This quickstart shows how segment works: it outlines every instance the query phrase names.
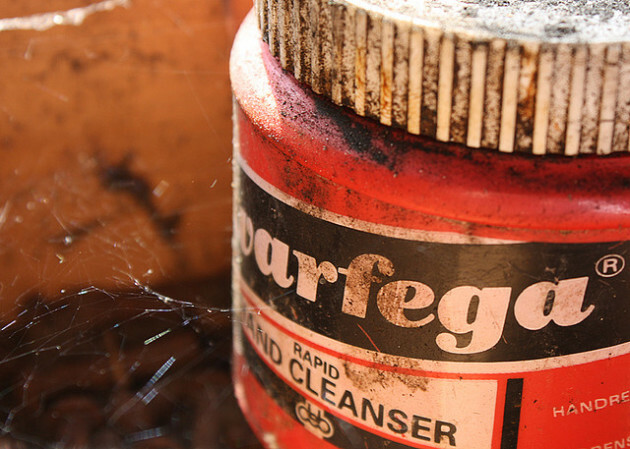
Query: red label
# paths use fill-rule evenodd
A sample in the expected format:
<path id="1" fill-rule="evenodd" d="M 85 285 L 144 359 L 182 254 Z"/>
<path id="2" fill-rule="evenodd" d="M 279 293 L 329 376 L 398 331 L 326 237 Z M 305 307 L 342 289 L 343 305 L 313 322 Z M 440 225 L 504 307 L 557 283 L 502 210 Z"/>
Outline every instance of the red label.
<path id="1" fill-rule="evenodd" d="M 426 231 L 373 223 L 329 211 L 289 195 L 264 180 L 242 160 L 237 170 L 235 217 L 235 354 L 243 369 L 234 371 L 243 406 L 269 448 L 292 448 L 281 435 L 299 435 L 299 448 L 322 448 L 322 440 L 337 448 L 358 448 L 569 449 L 630 449 L 630 276 L 625 261 L 630 253 L 630 242 L 568 243 L 519 242 L 478 237 L 449 231 Z M 252 403 L 272 403 L 276 420 Z M 266 397 L 251 398 L 254 390 Z"/>

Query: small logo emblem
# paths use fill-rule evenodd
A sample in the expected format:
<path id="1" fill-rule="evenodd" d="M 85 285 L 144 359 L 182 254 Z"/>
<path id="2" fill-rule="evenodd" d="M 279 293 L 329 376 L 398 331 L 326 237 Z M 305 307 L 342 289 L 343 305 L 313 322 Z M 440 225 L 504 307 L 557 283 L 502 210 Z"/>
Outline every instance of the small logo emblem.
<path id="1" fill-rule="evenodd" d="M 608 278 L 613 277 L 617 275 L 624 269 L 625 265 L 625 261 L 623 257 L 619 255 L 615 254 L 609 254 L 599 259 L 595 265 L 596 272 L 599 276 Z"/>
<path id="2" fill-rule="evenodd" d="M 301 402 L 296 405 L 295 410 L 298 420 L 309 430 L 313 433 L 323 438 L 328 438 L 333 435 L 334 431 L 333 426 L 329 419 L 326 418 L 323 411 L 308 402 Z"/>

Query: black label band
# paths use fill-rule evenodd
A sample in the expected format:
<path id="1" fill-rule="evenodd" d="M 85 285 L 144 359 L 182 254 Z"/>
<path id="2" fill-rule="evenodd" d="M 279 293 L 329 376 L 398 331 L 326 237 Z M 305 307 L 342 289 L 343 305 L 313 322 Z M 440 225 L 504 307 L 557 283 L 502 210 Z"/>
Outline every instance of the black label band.
<path id="1" fill-rule="evenodd" d="M 629 242 L 581 244 L 526 243 L 474 244 L 428 242 L 387 236 L 342 226 L 296 209 L 266 192 L 241 172 L 236 234 L 240 255 L 241 278 L 262 300 L 283 316 L 312 331 L 350 345 L 393 355 L 428 360 L 489 362 L 531 360 L 575 354 L 606 348 L 630 342 L 630 277 L 624 263 L 630 249 Z"/>

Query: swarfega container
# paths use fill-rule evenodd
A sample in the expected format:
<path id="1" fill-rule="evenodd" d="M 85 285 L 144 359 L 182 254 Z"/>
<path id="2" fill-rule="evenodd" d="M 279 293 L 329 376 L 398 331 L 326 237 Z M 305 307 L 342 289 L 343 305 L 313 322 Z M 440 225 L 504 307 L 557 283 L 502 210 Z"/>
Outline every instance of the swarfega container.
<path id="1" fill-rule="evenodd" d="M 234 320 L 234 378 L 242 409 L 267 448 L 319 448 L 613 449 L 630 447 L 630 303 L 629 299 L 630 175 L 629 143 L 630 79 L 629 8 L 624 2 L 460 1 L 407 2 L 299 0 L 261 1 L 242 28 L 234 46 L 231 65 L 235 104 Z"/>

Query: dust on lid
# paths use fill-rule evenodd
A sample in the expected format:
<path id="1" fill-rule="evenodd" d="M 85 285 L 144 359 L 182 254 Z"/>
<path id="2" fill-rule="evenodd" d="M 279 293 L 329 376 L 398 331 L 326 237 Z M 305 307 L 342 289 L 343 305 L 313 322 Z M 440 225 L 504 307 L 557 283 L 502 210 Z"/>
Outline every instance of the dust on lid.
<path id="1" fill-rule="evenodd" d="M 607 0 L 256 0 L 262 36 L 284 68 L 319 93 L 363 116 L 372 117 L 383 124 L 404 128 L 411 133 L 477 148 L 542 155 L 547 154 L 605 154 L 630 151 L 630 2 Z"/>

